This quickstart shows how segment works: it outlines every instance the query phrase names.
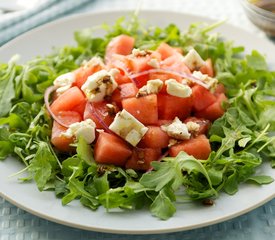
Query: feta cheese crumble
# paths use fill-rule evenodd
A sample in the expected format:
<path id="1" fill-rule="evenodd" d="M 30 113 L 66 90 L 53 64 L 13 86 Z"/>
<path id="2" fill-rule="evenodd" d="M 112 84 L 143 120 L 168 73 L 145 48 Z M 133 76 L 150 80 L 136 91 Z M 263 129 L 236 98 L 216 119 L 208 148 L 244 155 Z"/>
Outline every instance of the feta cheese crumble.
<path id="1" fill-rule="evenodd" d="M 204 61 L 195 49 L 191 49 L 186 55 L 183 59 L 183 61 L 188 68 L 192 71 L 193 71 L 200 68 L 201 67 L 206 63 Z"/>
<path id="2" fill-rule="evenodd" d="M 163 85 L 163 81 L 162 81 L 159 79 L 155 79 L 147 81 L 147 84 L 139 89 L 138 94 L 137 92 L 137 97 L 146 96 L 144 95 L 152 94 L 156 94 L 162 89 Z"/>
<path id="3" fill-rule="evenodd" d="M 147 55 L 152 53 L 152 51 L 148 50 L 141 50 L 138 48 L 134 48 L 132 51 L 132 56 L 137 57 L 143 57 Z"/>
<path id="4" fill-rule="evenodd" d="M 180 98 L 185 98 L 191 96 L 192 92 L 192 90 L 188 85 L 180 83 L 174 79 L 169 79 L 165 81 L 165 83 L 167 86 L 167 93 L 173 96 L 182 97 Z"/>
<path id="5" fill-rule="evenodd" d="M 103 101 L 106 96 L 110 96 L 115 89 L 116 89 L 118 85 L 114 79 L 115 75 L 120 71 L 114 68 L 109 71 L 103 70 L 99 71 L 88 77 L 87 81 L 85 82 L 81 88 L 90 102 L 96 102 Z"/>
<path id="6" fill-rule="evenodd" d="M 114 120 L 109 127 L 110 129 L 111 130 L 120 136 L 128 142 L 133 146 L 136 146 L 148 130 L 148 128 L 146 127 L 133 116 L 128 112 L 124 109 L 122 111 L 117 113 Z"/>
<path id="7" fill-rule="evenodd" d="M 160 68 L 160 64 L 156 58 L 154 58 L 150 59 L 147 63 L 148 65 L 154 68 Z"/>
<path id="8" fill-rule="evenodd" d="M 213 78 L 209 76 L 206 74 L 204 74 L 199 71 L 194 71 L 192 74 L 194 77 L 200 80 L 208 86 L 208 89 L 212 89 L 216 87 L 218 83 L 218 80 L 215 78 Z"/>
<path id="9" fill-rule="evenodd" d="M 171 137 L 178 140 L 182 140 L 189 139 L 191 135 L 189 132 L 187 127 L 186 124 L 182 123 L 180 119 L 177 117 L 176 117 L 171 124 L 167 125 L 162 125 L 161 128 L 164 131 Z"/>
<path id="10" fill-rule="evenodd" d="M 195 122 L 190 121 L 186 123 L 187 128 L 189 132 L 198 132 L 200 128 L 200 125 L 199 124 Z"/>
<path id="11" fill-rule="evenodd" d="M 59 76 L 55 79 L 53 83 L 57 88 L 56 92 L 58 93 L 56 94 L 61 94 L 63 93 L 70 88 L 75 81 L 75 73 L 73 72 L 69 72 L 64 74 L 63 74 Z"/>
<path id="12" fill-rule="evenodd" d="M 93 57 L 88 61 L 83 61 L 82 65 L 83 69 L 85 69 L 98 66 L 102 68 L 106 67 L 105 66 L 102 59 L 100 57 L 96 56 L 94 57 Z"/>
<path id="13" fill-rule="evenodd" d="M 95 132 L 96 124 L 90 119 L 86 119 L 86 120 L 79 122 L 74 123 L 70 125 L 68 129 L 63 133 L 62 132 L 62 136 L 64 136 L 68 138 L 70 138 L 74 136 L 75 136 L 77 140 L 81 135 L 89 145 L 91 143 L 95 140 Z"/>

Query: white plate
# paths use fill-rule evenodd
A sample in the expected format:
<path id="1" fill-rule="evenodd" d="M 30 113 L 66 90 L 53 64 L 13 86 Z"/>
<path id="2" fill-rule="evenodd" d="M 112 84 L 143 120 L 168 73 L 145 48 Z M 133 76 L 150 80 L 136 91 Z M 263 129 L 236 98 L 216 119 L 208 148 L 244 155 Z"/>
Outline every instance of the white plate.
<path id="1" fill-rule="evenodd" d="M 22 169 L 22 165 L 14 159 L 10 159 L 0 162 L 0 193 L 5 199 L 31 213 L 55 222 L 83 229 L 106 232 L 121 233 L 143 234 L 148 233 L 158 233 L 178 231 L 196 228 L 220 222 L 238 216 L 254 209 L 275 197 L 275 181 L 271 184 L 262 186 L 248 185 L 242 185 L 236 195 L 230 196 L 223 194 L 216 200 L 214 205 L 210 207 L 192 203 L 178 205 L 176 214 L 170 219 L 166 221 L 162 221 L 150 215 L 149 211 L 137 211 L 113 213 L 108 213 L 102 208 L 94 212 L 87 209 L 81 206 L 75 201 L 67 206 L 62 206 L 60 200 L 55 198 L 53 192 L 39 192 L 34 183 L 19 183 L 16 178 L 9 178 L 8 176 Z M 82 28 L 89 27 L 103 23 L 103 22 L 112 23 L 119 17 L 126 14 L 125 12 L 107 12 L 103 13 L 99 13 L 79 15 L 71 17 L 48 24 L 31 31 L 19 37 L 0 48 L 0 62 L 7 62 L 11 56 L 18 53 L 22 56 L 22 62 L 37 55 L 42 55 L 50 52 L 53 46 L 61 46 L 73 43 L 73 32 Z M 260 39 L 240 29 L 225 24 L 218 29 L 226 38 L 234 40 L 238 44 L 244 45 L 249 50 L 256 48 L 261 52 L 266 54 L 269 62 L 272 66 L 275 66 L 275 46 L 265 39 Z M 211 20 L 199 17 L 172 12 L 161 12 L 147 11 L 140 14 L 141 18 L 147 19 L 150 24 L 154 24 L 159 26 L 163 26 L 173 22 L 185 29 L 190 23 L 202 21 L 212 22 Z M 268 165 L 264 165 L 260 171 L 275 178 L 275 170 Z"/>

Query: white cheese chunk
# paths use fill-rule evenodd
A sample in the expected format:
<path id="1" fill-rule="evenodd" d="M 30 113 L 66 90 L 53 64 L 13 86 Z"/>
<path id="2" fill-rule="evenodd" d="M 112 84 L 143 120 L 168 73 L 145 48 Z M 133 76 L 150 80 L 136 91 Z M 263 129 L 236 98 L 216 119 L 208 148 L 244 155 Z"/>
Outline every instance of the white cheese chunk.
<path id="1" fill-rule="evenodd" d="M 81 88 L 90 102 L 98 102 L 104 100 L 105 96 L 110 96 L 115 89 L 116 89 L 118 85 L 115 80 L 114 77 L 119 71 L 116 69 L 112 69 L 109 71 L 103 70 L 99 71 L 88 77 L 87 81 L 85 82 Z"/>
<path id="2" fill-rule="evenodd" d="M 146 56 L 148 52 L 148 51 L 137 49 L 139 48 L 134 48 L 132 51 L 132 55 L 135 57 Z"/>
<path id="3" fill-rule="evenodd" d="M 176 117 L 171 124 L 167 125 L 162 125 L 161 128 L 164 131 L 171 137 L 178 140 L 182 140 L 189 139 L 191 135 L 189 132 L 187 127 L 186 124 L 182 123 L 180 119 Z"/>
<path id="4" fill-rule="evenodd" d="M 88 61 L 83 61 L 82 66 L 85 69 L 98 66 L 102 68 L 104 68 L 105 67 L 103 61 L 100 57 L 96 56 L 94 57 L 93 57 Z"/>
<path id="5" fill-rule="evenodd" d="M 137 92 L 137 97 L 145 96 L 149 94 L 156 94 L 162 89 L 163 85 L 163 81 L 162 81 L 159 79 L 155 79 L 147 81 L 147 84 L 139 89 L 138 94 Z"/>
<path id="6" fill-rule="evenodd" d="M 54 86 L 58 87 L 56 91 L 59 94 L 61 94 L 70 88 L 75 81 L 75 73 L 73 72 L 69 72 L 64 74 L 63 74 L 57 77 L 53 82 Z"/>
<path id="7" fill-rule="evenodd" d="M 204 61 L 195 49 L 191 49 L 183 59 L 183 61 L 188 68 L 192 71 L 197 69 L 203 66 L 205 63 Z"/>
<path id="8" fill-rule="evenodd" d="M 170 147 L 179 143 L 179 140 L 173 139 L 175 138 L 170 138 L 169 141 L 168 147 Z"/>
<path id="9" fill-rule="evenodd" d="M 109 127 L 110 129 L 111 130 L 120 136 L 132 145 L 135 147 L 149 129 L 146 127 L 133 116 L 128 112 L 124 109 L 122 111 L 117 113 L 114 120 Z"/>
<path id="10" fill-rule="evenodd" d="M 219 81 L 215 78 L 213 78 L 209 76 L 206 74 L 204 74 L 199 71 L 194 71 L 192 74 L 194 77 L 200 80 L 204 83 L 205 83 L 209 90 L 210 89 L 215 88 L 217 86 L 218 82 Z"/>
<path id="11" fill-rule="evenodd" d="M 200 129 L 200 125 L 198 123 L 191 121 L 190 121 L 186 123 L 187 128 L 189 132 L 196 132 Z"/>
<path id="12" fill-rule="evenodd" d="M 146 83 L 147 89 L 147 93 L 150 94 L 156 94 L 162 89 L 163 85 L 163 81 L 162 81 L 159 79 L 155 79 L 147 81 L 147 85 Z"/>
<path id="13" fill-rule="evenodd" d="M 86 119 L 86 120 L 79 122 L 74 123 L 70 125 L 66 132 L 62 133 L 63 136 L 70 138 L 74 136 L 75 136 L 77 140 L 81 135 L 89 145 L 91 143 L 95 140 L 95 132 L 96 124 L 90 119 Z"/>
<path id="14" fill-rule="evenodd" d="M 148 65 L 154 68 L 160 68 L 160 64 L 158 60 L 155 58 L 151 58 L 147 63 Z"/>
<path id="15" fill-rule="evenodd" d="M 182 97 L 180 98 L 185 98 L 191 96 L 192 92 L 192 90 L 188 85 L 180 83 L 174 79 L 168 79 L 170 80 L 166 80 L 165 83 L 167 86 L 167 93 L 173 96 Z"/>

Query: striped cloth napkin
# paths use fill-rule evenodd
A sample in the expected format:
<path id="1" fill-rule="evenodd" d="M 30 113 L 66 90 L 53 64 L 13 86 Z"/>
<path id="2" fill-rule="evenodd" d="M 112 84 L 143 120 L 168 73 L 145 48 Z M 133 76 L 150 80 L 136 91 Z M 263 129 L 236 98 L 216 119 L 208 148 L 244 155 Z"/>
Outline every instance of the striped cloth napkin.
<path id="1" fill-rule="evenodd" d="M 32 8 L 11 14 L 2 15 L 0 21 L 0 46 L 17 36 L 35 27 L 66 15 L 77 10 L 77 9 L 85 7 L 85 5 L 92 2 L 94 0 L 43 0 L 33 7 Z"/>

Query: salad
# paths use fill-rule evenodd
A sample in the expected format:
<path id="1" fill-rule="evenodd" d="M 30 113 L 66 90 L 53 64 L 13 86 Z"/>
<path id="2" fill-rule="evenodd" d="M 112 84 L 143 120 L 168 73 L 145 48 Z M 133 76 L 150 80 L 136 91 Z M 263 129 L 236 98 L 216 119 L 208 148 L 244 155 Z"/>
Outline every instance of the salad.
<path id="1" fill-rule="evenodd" d="M 272 177 L 256 174 L 256 170 L 265 161 L 269 161 L 271 166 L 275 168 L 274 119 L 274 88 L 275 72 L 270 71 L 263 56 L 255 50 L 248 55 L 244 54 L 244 48 L 224 40 L 217 34 L 209 34 L 210 31 L 219 25 L 192 24 L 187 31 L 180 31 L 176 25 L 171 24 L 165 28 L 143 26 L 135 15 L 131 20 L 118 19 L 114 26 L 102 25 L 106 32 L 104 37 L 95 37 L 93 30 L 83 30 L 75 33 L 77 46 L 66 46 L 60 49 L 55 49 L 49 56 L 38 57 L 22 65 L 17 64 L 16 55 L 9 62 L 0 64 L 0 159 L 5 159 L 11 155 L 16 157 L 25 165 L 20 173 L 27 172 L 29 177 L 19 177 L 23 181 L 35 181 L 40 191 L 52 190 L 65 206 L 74 200 L 79 200 L 84 206 L 94 210 L 103 205 L 109 212 L 116 208 L 131 210 L 147 207 L 154 216 L 164 220 L 172 217 L 176 210 L 176 203 L 193 200 L 210 206 L 217 199 L 220 192 L 231 194 L 237 193 L 239 184 L 267 184 L 273 181 Z"/>

